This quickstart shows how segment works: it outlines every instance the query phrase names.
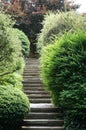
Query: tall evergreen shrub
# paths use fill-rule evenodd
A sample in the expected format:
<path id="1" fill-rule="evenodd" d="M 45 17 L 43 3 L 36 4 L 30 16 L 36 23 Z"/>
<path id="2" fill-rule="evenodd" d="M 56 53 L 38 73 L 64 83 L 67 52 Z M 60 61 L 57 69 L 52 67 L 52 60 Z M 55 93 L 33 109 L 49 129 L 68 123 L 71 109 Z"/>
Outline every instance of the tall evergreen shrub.
<path id="1" fill-rule="evenodd" d="M 54 44 L 48 46 L 44 48 L 41 57 L 41 76 L 46 87 L 51 93 L 53 100 L 54 104 L 63 107 L 65 111 L 65 124 L 66 130 L 85 130 L 86 128 L 86 123 L 85 125 L 86 117 L 86 111 L 85 113 L 86 107 L 86 32 L 84 31 L 79 31 L 79 32 L 72 34 L 73 33 L 66 34 L 60 39 L 55 41 Z"/>

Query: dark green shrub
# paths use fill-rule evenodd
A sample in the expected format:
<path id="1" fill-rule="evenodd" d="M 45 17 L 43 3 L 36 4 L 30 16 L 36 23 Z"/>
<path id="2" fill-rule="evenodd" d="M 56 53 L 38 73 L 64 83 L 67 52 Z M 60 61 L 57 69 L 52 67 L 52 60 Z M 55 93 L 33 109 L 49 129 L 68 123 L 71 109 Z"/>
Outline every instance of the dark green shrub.
<path id="1" fill-rule="evenodd" d="M 15 33 L 18 37 L 21 42 L 22 46 L 22 52 L 25 58 L 26 57 L 29 55 L 30 49 L 30 42 L 28 38 L 24 33 L 25 32 L 20 31 L 22 30 L 17 29 L 13 29 Z"/>
<path id="2" fill-rule="evenodd" d="M 29 103 L 28 99 L 25 94 L 21 91 L 15 88 L 13 90 L 13 88 L 9 86 L 10 87 L 5 86 L 1 86 L 0 84 L 0 126 L 4 128 L 4 127 L 8 128 L 6 127 L 13 127 L 13 129 L 16 125 L 20 125 L 19 124 L 27 113 L 28 113 L 29 109 Z"/>
<path id="3" fill-rule="evenodd" d="M 83 122 L 86 120 L 86 111 L 85 113 L 86 107 L 86 32 L 81 31 L 83 32 L 78 32 L 74 34 L 68 33 L 70 34 L 65 34 L 61 39 L 54 41 L 56 42 L 52 45 L 47 45 L 49 46 L 45 47 L 42 53 L 41 62 L 41 76 L 43 80 L 43 82 L 49 91 L 51 91 L 53 102 L 57 105 L 59 105 L 68 110 L 69 110 L 68 116 L 69 115 L 73 118 L 67 118 L 67 121 L 66 121 L 71 128 L 68 127 L 67 124 L 66 125 L 66 129 L 68 130 L 84 130 L 86 129 L 86 125 L 84 123 L 80 124 L 79 125 L 80 118 L 82 123 Z M 71 125 L 71 119 L 75 119 L 73 120 Z M 67 114 L 66 117 L 68 117 Z M 70 129 L 67 129 L 67 126 L 68 128 Z M 76 122 L 75 124 L 73 123 Z M 74 129 L 77 128 L 79 129 Z"/>
<path id="4" fill-rule="evenodd" d="M 53 43 L 53 40 L 56 36 L 59 37 L 66 32 L 75 32 L 79 29 L 80 30 L 86 30 L 86 17 L 81 16 L 75 12 L 71 11 L 67 12 L 63 12 L 51 13 L 51 12 L 45 15 L 44 20 L 42 24 L 43 24 L 43 28 L 42 28 L 41 32 L 38 37 L 38 39 L 37 48 L 39 53 L 41 48 L 42 50 L 43 46 L 45 46 L 49 44 Z"/>

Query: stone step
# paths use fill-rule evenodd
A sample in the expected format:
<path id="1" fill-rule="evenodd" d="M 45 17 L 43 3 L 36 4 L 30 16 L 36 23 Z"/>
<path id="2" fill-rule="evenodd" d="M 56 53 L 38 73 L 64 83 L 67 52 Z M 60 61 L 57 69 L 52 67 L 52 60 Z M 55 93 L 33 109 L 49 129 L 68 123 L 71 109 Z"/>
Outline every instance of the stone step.
<path id="1" fill-rule="evenodd" d="M 47 94 L 48 95 L 38 94 L 28 94 L 30 95 L 26 95 L 30 98 L 28 99 L 32 99 L 37 98 L 35 99 L 42 98 L 40 99 L 45 98 L 50 98 L 51 96 Z"/>
<path id="2" fill-rule="evenodd" d="M 26 66 L 24 70 L 31 70 L 35 69 L 36 70 L 40 70 L 40 67 L 38 66 Z"/>
<path id="3" fill-rule="evenodd" d="M 31 64 L 26 64 L 25 66 L 26 68 L 29 67 L 27 68 L 32 67 L 36 68 L 34 67 L 40 68 L 38 63 L 34 64 L 33 65 Z"/>
<path id="4" fill-rule="evenodd" d="M 58 118 L 58 120 L 52 119 L 35 119 L 37 120 L 33 119 L 24 119 L 23 124 L 23 125 L 28 126 L 28 125 L 35 126 L 61 126 L 65 123 L 64 122 L 63 120 L 59 120 Z"/>
<path id="5" fill-rule="evenodd" d="M 64 130 L 64 127 L 52 126 L 45 126 L 47 127 L 43 126 L 24 126 L 23 125 L 22 130 Z"/>
<path id="6" fill-rule="evenodd" d="M 41 69 L 37 68 L 25 68 L 24 71 L 39 71 Z"/>
<path id="7" fill-rule="evenodd" d="M 34 73 L 38 72 L 37 73 L 41 71 L 38 69 L 26 69 L 28 68 L 24 69 L 24 72 L 36 72 Z"/>
<path id="8" fill-rule="evenodd" d="M 29 86 L 24 86 L 24 89 L 29 91 L 30 90 L 45 90 L 45 88 L 41 86 L 33 86 L 27 85 Z"/>
<path id="9" fill-rule="evenodd" d="M 33 91 L 31 90 L 27 91 L 29 90 L 25 90 L 23 91 L 27 94 L 50 94 L 48 92 L 44 91 Z"/>
<path id="10" fill-rule="evenodd" d="M 39 81 L 42 80 L 38 77 L 32 77 L 34 78 L 29 77 L 25 77 L 24 79 L 26 82 L 27 79 L 31 81 Z"/>
<path id="11" fill-rule="evenodd" d="M 33 80 L 35 81 L 31 80 L 23 80 L 22 83 L 25 84 L 23 83 L 28 84 L 26 83 L 30 84 L 28 83 L 35 83 L 33 84 L 37 83 L 35 84 L 39 83 L 38 84 L 42 82 L 39 80 Z"/>
<path id="12" fill-rule="evenodd" d="M 34 83 L 31 83 L 27 84 L 29 83 L 24 83 L 24 85 L 22 86 L 27 87 L 43 87 L 43 84 L 41 83 L 36 83 L 38 84 Z"/>
<path id="13" fill-rule="evenodd" d="M 52 104 L 53 103 L 48 103 L 44 104 L 46 103 L 42 103 L 38 104 L 40 103 L 36 104 L 32 103 L 30 105 L 31 110 L 29 111 L 38 113 L 41 112 L 49 113 L 47 112 L 51 113 L 50 112 L 52 113 L 53 112 L 59 113 L 60 112 L 61 114 L 62 111 L 60 107 L 57 107 Z"/>
<path id="14" fill-rule="evenodd" d="M 39 75 L 37 74 L 32 74 L 28 75 L 28 73 L 22 76 L 28 78 L 26 77 L 31 78 L 37 77 L 38 79 Z"/>
<path id="15" fill-rule="evenodd" d="M 64 116 L 63 115 L 62 113 L 57 113 L 55 112 L 51 113 L 47 112 L 49 113 L 41 112 L 43 113 L 39 112 L 40 113 L 35 112 L 31 112 L 24 118 L 27 119 L 60 119 Z"/>
<path id="16" fill-rule="evenodd" d="M 24 76 L 29 76 L 27 75 L 34 77 L 32 76 L 36 76 L 39 77 L 39 73 L 30 73 L 30 75 L 28 72 L 24 73 L 23 77 Z"/>
<path id="17" fill-rule="evenodd" d="M 39 91 L 37 90 L 41 91 L 39 90 L 44 91 L 46 90 L 42 87 L 31 87 L 33 86 L 25 87 L 24 85 L 24 90 L 29 90 L 27 91 L 32 90 L 33 91 L 34 90 Z"/>
<path id="18" fill-rule="evenodd" d="M 32 103 L 51 103 L 51 99 L 49 98 L 40 98 L 42 99 L 39 98 L 35 99 L 37 98 L 33 98 L 28 100 Z"/>

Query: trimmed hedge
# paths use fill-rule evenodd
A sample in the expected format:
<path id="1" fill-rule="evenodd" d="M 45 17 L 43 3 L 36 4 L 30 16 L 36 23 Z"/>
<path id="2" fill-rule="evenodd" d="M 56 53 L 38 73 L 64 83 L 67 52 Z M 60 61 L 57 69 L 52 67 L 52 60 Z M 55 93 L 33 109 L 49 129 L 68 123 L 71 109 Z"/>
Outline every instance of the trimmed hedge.
<path id="1" fill-rule="evenodd" d="M 13 29 L 15 33 L 18 37 L 21 42 L 22 46 L 22 52 L 25 58 L 26 57 L 29 55 L 30 49 L 30 42 L 28 38 L 24 33 L 25 32 L 20 31 L 22 30 L 17 29 Z"/>
<path id="2" fill-rule="evenodd" d="M 43 25 L 43 27 L 40 34 L 39 33 L 38 38 L 37 49 L 39 53 L 40 51 L 43 47 L 44 46 L 48 45 L 49 44 L 53 43 L 53 41 L 55 37 L 59 37 L 66 32 L 75 32 L 79 29 L 80 30 L 86 30 L 86 17 L 81 16 L 75 12 L 74 11 L 71 11 L 67 12 L 61 12 L 53 13 L 51 12 L 45 15 L 44 19 L 42 23 Z"/>
<path id="3" fill-rule="evenodd" d="M 86 111 L 85 113 L 86 107 L 86 65 L 86 32 L 81 31 L 80 33 L 80 31 L 74 34 L 68 33 L 70 34 L 66 34 L 60 39 L 55 41 L 53 45 L 49 45 L 43 49 L 43 51 L 41 57 L 41 76 L 43 80 L 43 82 L 48 90 L 51 91 L 52 98 L 55 105 L 58 105 L 68 110 L 68 115 L 69 115 L 74 118 L 66 118 L 66 130 L 78 130 L 75 128 L 78 128 L 80 130 L 84 130 L 86 129 L 86 125 L 83 123 L 86 118 Z M 82 125 L 78 124 L 80 123 L 78 119 L 81 119 Z M 72 120 L 70 119 L 76 119 L 74 120 L 70 121 Z M 78 123 L 73 123 L 76 121 Z M 67 114 L 66 117 L 68 117 Z"/>
<path id="4" fill-rule="evenodd" d="M 15 88 L 13 90 L 13 88 L 9 86 L 10 87 L 2 86 L 0 84 L 0 126 L 4 128 L 7 127 L 9 127 L 14 128 L 17 124 L 21 122 L 24 117 L 29 111 L 29 104 L 28 99 L 25 94 L 21 91 Z"/>

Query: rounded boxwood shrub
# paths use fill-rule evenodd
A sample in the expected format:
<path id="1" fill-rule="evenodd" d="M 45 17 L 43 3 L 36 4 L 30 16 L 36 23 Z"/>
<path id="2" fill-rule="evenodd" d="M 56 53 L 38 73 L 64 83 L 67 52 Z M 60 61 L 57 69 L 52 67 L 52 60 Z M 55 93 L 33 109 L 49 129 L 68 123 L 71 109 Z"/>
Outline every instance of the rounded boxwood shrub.
<path id="1" fill-rule="evenodd" d="M 78 33 L 72 34 L 73 33 L 66 34 L 60 39 L 55 41 L 53 45 L 49 45 L 43 49 L 43 51 L 41 57 L 41 76 L 46 87 L 51 93 L 53 100 L 54 104 L 63 107 L 65 111 L 66 111 L 66 116 L 64 117 L 72 117 L 70 118 L 66 118 L 66 130 L 71 130 L 77 128 L 80 130 L 85 130 L 86 128 L 85 122 L 86 120 L 86 111 L 85 113 L 86 107 L 86 83 L 86 32 L 82 31 L 81 32 L 79 31 Z M 80 119 L 82 123 L 79 123 Z M 68 111 L 65 110 L 66 108 Z M 73 120 L 70 119 L 75 119 Z"/>
<path id="2" fill-rule="evenodd" d="M 26 57 L 29 55 L 30 49 L 30 42 L 28 38 L 25 33 L 18 29 L 13 29 L 15 33 L 18 37 L 21 42 L 22 48 L 22 52 L 25 58 Z"/>
<path id="3" fill-rule="evenodd" d="M 19 124 L 27 113 L 28 113 L 29 109 L 29 102 L 27 96 L 21 91 L 16 88 L 13 88 L 9 86 L 1 86 L 0 84 L 0 125 L 2 128 L 6 128 L 10 127 L 15 128 L 18 124 L 19 126 Z"/>
<path id="4" fill-rule="evenodd" d="M 66 32 L 75 32 L 79 29 L 80 30 L 86 30 L 86 17 L 84 17 L 80 15 L 73 11 L 68 11 L 70 12 L 61 12 L 53 13 L 51 12 L 45 15 L 43 22 L 42 21 L 43 27 L 40 34 L 38 35 L 38 39 L 37 48 L 39 53 L 40 51 L 43 47 L 44 46 L 45 46 L 49 44 L 53 43 L 53 39 L 57 36 L 59 37 Z"/>
<path id="5" fill-rule="evenodd" d="M 80 85 L 84 83 L 85 83 L 86 80 L 85 75 L 86 74 L 85 71 L 86 67 L 85 63 L 86 59 L 86 51 L 85 53 L 86 45 L 86 33 L 84 32 L 78 32 L 75 34 L 66 34 L 60 39 L 55 41 L 55 43 L 51 45 L 49 45 L 43 49 L 41 56 L 41 76 L 45 85 L 46 85 L 48 89 L 58 91 L 66 90 L 71 88 L 75 89 L 76 88 Z"/>

